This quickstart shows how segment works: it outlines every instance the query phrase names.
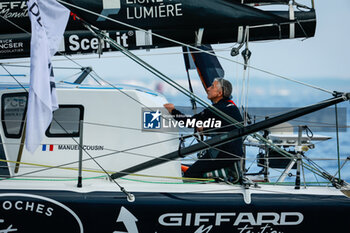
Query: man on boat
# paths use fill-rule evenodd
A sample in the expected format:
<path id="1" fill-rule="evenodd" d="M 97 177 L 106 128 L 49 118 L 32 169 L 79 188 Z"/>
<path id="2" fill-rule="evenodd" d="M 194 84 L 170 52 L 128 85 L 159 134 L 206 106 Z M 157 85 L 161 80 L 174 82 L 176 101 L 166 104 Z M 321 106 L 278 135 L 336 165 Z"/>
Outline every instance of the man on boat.
<path id="1" fill-rule="evenodd" d="M 240 166 L 240 161 L 243 155 L 242 143 L 242 139 L 240 138 L 210 149 L 184 173 L 184 177 L 201 178 L 211 176 L 218 176 L 218 174 L 225 176 L 228 175 L 231 177 L 231 181 L 236 183 L 242 181 L 242 178 Z M 232 86 L 230 82 L 222 78 L 215 78 L 211 86 L 207 88 L 207 98 L 212 101 L 213 105 L 211 105 L 241 123 L 243 120 L 238 108 L 230 98 L 232 91 Z M 174 105 L 170 103 L 163 105 L 177 121 L 189 120 L 204 121 L 209 119 L 213 119 L 221 121 L 221 128 L 197 128 L 197 130 L 207 135 L 216 136 L 223 133 L 228 132 L 236 128 L 232 123 L 219 116 L 211 110 L 207 108 L 201 112 L 190 117 L 187 117 L 179 111 L 175 109 Z"/>

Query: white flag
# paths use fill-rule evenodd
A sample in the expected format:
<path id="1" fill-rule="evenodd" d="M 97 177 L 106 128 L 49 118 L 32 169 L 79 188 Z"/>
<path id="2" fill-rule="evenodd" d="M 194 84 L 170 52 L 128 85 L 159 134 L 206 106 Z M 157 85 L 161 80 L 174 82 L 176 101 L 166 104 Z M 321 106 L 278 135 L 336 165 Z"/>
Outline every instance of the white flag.
<path id="1" fill-rule="evenodd" d="M 51 62 L 51 58 L 56 52 L 62 39 L 64 31 L 68 21 L 69 15 L 69 10 L 60 4 L 55 0 L 30 0 L 27 2 L 29 15 L 31 22 L 32 31 L 31 40 L 31 59 L 30 82 L 27 117 L 26 147 L 32 154 L 40 144 L 47 128 L 51 123 L 54 110 L 58 109 L 54 78 Z"/>

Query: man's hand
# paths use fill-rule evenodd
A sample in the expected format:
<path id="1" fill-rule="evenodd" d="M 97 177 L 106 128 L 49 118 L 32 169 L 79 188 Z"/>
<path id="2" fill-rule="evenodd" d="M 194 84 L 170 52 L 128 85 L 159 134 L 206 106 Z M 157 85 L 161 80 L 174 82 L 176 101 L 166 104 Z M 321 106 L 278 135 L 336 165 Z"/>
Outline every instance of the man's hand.
<path id="1" fill-rule="evenodd" d="M 165 104 L 162 106 L 165 106 L 163 107 L 167 109 L 170 114 L 171 114 L 172 110 L 174 110 L 175 109 L 174 104 L 170 103 Z"/>

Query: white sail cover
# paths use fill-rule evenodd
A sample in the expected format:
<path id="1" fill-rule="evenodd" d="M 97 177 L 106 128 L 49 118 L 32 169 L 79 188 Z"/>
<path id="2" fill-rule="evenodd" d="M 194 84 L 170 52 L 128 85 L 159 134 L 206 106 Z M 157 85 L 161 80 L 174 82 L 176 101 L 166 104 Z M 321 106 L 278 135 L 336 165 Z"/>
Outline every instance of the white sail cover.
<path id="1" fill-rule="evenodd" d="M 31 41 L 31 59 L 30 82 L 27 117 L 26 142 L 26 147 L 32 154 L 40 144 L 45 133 L 52 120 L 53 113 L 58 107 L 51 62 L 51 57 L 56 53 L 63 36 L 68 20 L 70 11 L 55 0 L 29 0 L 27 3 L 32 30 Z"/>

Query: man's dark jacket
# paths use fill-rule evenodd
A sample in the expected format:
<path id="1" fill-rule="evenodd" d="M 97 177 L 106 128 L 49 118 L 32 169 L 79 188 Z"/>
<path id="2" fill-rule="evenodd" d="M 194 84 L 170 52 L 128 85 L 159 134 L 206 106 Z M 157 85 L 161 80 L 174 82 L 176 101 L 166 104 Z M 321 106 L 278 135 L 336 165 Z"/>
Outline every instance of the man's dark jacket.
<path id="1" fill-rule="evenodd" d="M 204 121 L 209 119 L 221 120 L 221 128 L 211 129 L 204 129 L 204 134 L 207 130 L 210 132 L 206 135 L 217 136 L 223 133 L 228 132 L 237 128 L 233 123 L 231 123 L 219 116 L 210 109 L 206 108 L 201 112 L 190 117 L 186 117 L 183 113 L 175 109 L 171 113 L 177 121 L 183 120 L 185 121 L 194 119 Z M 221 162 L 217 162 L 217 168 L 228 167 L 232 166 L 234 162 L 231 158 L 241 158 L 243 154 L 242 142 L 241 138 L 231 141 L 217 147 L 219 150 L 216 158 L 230 158 L 230 160 L 223 161 Z M 239 110 L 232 100 L 226 99 L 221 99 L 220 101 L 212 105 L 213 106 L 234 119 L 239 122 L 242 123 L 243 120 Z"/>

